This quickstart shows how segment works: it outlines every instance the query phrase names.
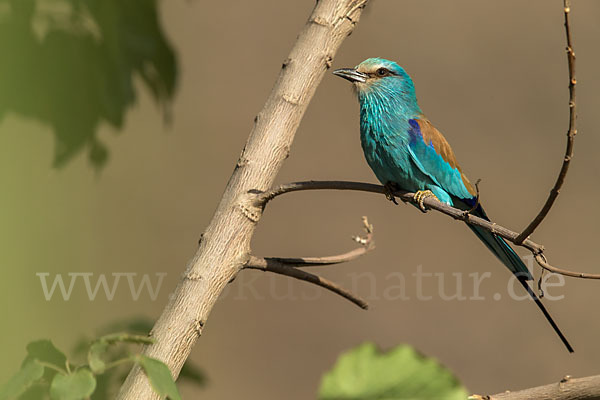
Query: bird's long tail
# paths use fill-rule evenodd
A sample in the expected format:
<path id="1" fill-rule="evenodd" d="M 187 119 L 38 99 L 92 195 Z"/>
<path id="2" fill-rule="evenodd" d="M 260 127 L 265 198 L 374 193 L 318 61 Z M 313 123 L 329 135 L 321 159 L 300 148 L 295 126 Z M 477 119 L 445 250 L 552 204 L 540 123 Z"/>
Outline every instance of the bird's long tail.
<path id="1" fill-rule="evenodd" d="M 502 238 L 491 232 L 477 226 L 467 225 L 497 258 L 514 274 L 541 311 L 549 323 L 561 340 L 569 352 L 573 352 L 574 350 L 546 309 L 539 298 L 531 288 L 527 281 L 534 279 L 524 263 L 508 243 Z M 489 220 L 480 205 L 473 214 L 485 219 Z"/>

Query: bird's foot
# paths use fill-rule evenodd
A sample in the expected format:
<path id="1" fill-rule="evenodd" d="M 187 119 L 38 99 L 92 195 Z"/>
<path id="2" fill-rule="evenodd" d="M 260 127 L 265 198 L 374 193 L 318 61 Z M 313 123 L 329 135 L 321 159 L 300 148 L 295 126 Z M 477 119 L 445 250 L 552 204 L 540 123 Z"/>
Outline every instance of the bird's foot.
<path id="1" fill-rule="evenodd" d="M 418 191 L 414 194 L 413 199 L 419 206 L 422 212 L 426 213 L 427 211 L 423 203 L 425 199 L 429 197 L 433 197 L 437 200 L 439 201 L 439 200 L 432 191 L 428 190 L 424 190 L 422 191 Z"/>
<path id="2" fill-rule="evenodd" d="M 386 197 L 387 200 L 391 201 L 395 204 L 398 205 L 398 203 L 394 195 L 394 192 L 398 190 L 398 188 L 396 184 L 392 182 L 387 182 L 384 186 L 384 193 Z"/>

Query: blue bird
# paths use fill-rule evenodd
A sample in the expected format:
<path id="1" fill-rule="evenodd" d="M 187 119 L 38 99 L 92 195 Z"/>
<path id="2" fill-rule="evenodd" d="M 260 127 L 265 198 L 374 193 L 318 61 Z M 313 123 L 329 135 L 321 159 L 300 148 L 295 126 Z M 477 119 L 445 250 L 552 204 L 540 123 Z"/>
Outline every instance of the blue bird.
<path id="1" fill-rule="evenodd" d="M 354 68 L 338 69 L 332 73 L 351 82 L 359 100 L 360 108 L 360 138 L 366 160 L 378 179 L 385 186 L 392 201 L 394 188 L 416 193 L 414 199 L 424 213 L 423 199 L 433 196 L 442 202 L 463 210 L 471 210 L 474 215 L 489 220 L 478 200 L 476 190 L 462 171 L 449 144 L 444 137 L 432 124 L 422 112 L 418 104 L 413 83 L 409 75 L 397 63 L 379 58 L 369 58 Z M 502 238 L 480 227 L 467 225 L 498 259 L 515 275 L 542 312 L 570 353 L 574 350 L 527 282 L 533 279 L 528 269 L 508 243 Z"/>

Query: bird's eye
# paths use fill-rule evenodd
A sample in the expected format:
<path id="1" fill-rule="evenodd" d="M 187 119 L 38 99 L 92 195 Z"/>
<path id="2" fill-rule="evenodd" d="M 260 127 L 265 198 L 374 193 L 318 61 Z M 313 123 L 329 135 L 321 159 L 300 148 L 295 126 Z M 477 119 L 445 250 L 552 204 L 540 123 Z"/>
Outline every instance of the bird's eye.
<path id="1" fill-rule="evenodd" d="M 376 72 L 378 76 L 382 77 L 388 74 L 389 71 L 385 68 L 378 68 Z"/>

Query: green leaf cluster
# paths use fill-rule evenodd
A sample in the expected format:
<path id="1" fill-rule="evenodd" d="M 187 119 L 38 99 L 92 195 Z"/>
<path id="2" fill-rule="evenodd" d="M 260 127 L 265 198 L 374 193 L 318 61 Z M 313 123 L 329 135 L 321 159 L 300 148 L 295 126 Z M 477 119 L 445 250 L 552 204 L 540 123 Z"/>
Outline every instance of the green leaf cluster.
<path id="1" fill-rule="evenodd" d="M 152 344 L 154 341 L 143 335 L 118 333 L 101 336 L 85 346 L 87 362 L 77 365 L 68 360 L 65 354 L 54 346 L 50 340 L 39 340 L 27 344 L 27 355 L 18 372 L 7 382 L 0 387 L 0 400 L 83 400 L 87 399 L 98 400 L 106 400 L 113 398 L 109 387 L 112 380 L 111 372 L 123 365 L 137 364 L 144 370 L 155 391 L 171 400 L 182 400 L 169 369 L 162 361 L 139 354 L 126 354 L 123 350 L 113 351 L 120 344 Z M 203 374 L 196 368 L 191 368 L 197 379 L 204 379 Z M 84 346 L 78 345 L 77 353 L 84 351 Z M 115 359 L 115 354 L 121 356 Z"/>
<path id="2" fill-rule="evenodd" d="M 379 351 L 373 343 L 364 343 L 340 356 L 332 370 L 328 372 L 323 376 L 318 396 L 318 400 L 463 400 L 467 398 L 468 394 L 451 372 L 434 359 L 425 357 L 407 345 L 400 345 L 386 352 Z"/>
<path id="3" fill-rule="evenodd" d="M 177 63 L 175 54 L 160 24 L 158 0 L 138 0 L 134 1 L 114 0 L 0 0 L 0 46 L 2 61 L 0 65 L 0 123 L 6 115 L 14 114 L 38 121 L 51 128 L 55 138 L 54 163 L 56 167 L 63 166 L 77 154 L 85 150 L 92 165 L 100 169 L 108 160 L 108 148 L 98 137 L 97 130 L 102 124 L 122 129 L 127 110 L 134 106 L 141 82 L 163 109 L 168 119 L 168 108 L 175 92 L 177 76 Z"/>

